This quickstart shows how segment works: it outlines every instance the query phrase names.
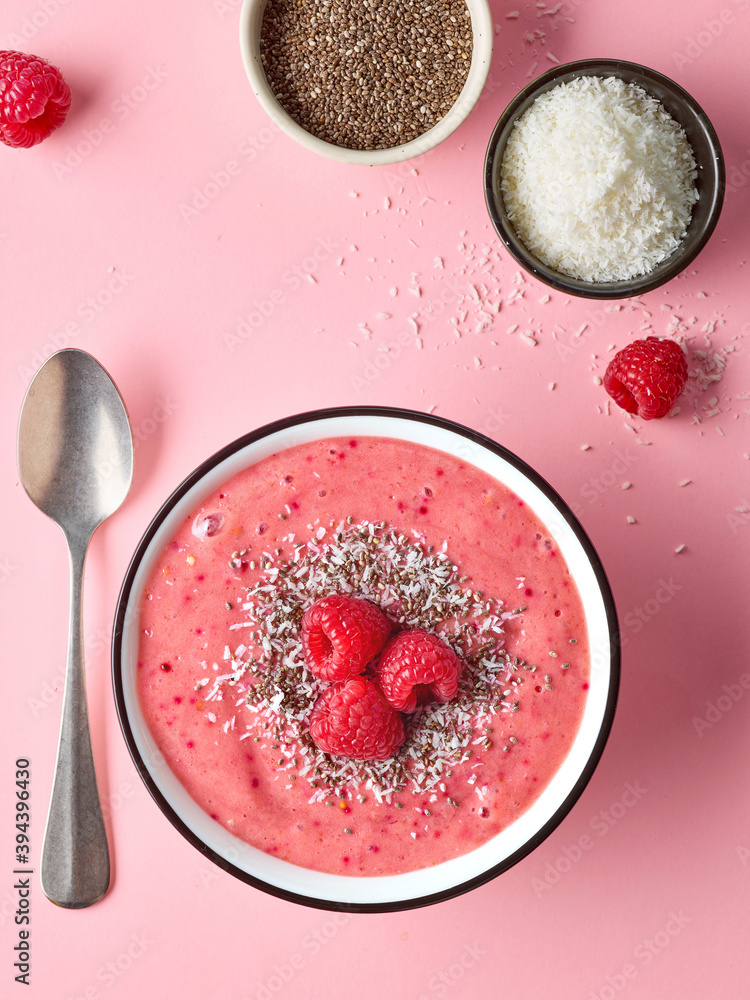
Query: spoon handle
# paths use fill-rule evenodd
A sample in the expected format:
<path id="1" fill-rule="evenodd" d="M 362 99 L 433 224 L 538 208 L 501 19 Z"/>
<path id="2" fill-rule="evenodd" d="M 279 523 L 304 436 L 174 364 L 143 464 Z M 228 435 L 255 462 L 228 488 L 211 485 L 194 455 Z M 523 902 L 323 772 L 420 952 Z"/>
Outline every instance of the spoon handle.
<path id="1" fill-rule="evenodd" d="M 88 540 L 68 538 L 71 582 L 70 626 L 60 734 L 51 799 L 43 843 L 40 878 L 43 891 L 52 902 L 67 908 L 82 908 L 97 902 L 107 891 L 110 878 L 109 854 L 94 766 L 87 707 L 83 647 L 82 606 L 83 572 Z"/>

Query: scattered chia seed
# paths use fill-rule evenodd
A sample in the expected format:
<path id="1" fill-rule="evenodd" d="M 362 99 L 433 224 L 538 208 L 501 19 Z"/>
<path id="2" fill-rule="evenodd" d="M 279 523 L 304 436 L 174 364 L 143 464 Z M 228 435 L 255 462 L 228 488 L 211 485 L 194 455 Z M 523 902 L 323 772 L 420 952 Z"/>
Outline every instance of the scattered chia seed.
<path id="1" fill-rule="evenodd" d="M 439 122 L 455 103 L 466 80 L 471 62 L 473 39 L 470 14 L 464 0 L 275 0 L 269 0 L 263 15 L 259 53 L 270 88 L 286 112 L 307 131 L 321 139 L 345 148 L 368 150 L 390 148 L 415 139 Z"/>

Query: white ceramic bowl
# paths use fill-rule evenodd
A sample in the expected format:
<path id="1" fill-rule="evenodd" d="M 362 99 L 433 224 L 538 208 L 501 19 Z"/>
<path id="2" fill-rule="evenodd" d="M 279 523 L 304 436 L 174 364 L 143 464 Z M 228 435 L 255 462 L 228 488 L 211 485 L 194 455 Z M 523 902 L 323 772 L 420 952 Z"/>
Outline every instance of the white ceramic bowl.
<path id="1" fill-rule="evenodd" d="M 261 105 L 271 119 L 284 133 L 311 151 L 344 163 L 371 166 L 394 164 L 423 154 L 436 146 L 454 132 L 470 113 L 481 94 L 489 72 L 492 54 L 494 29 L 488 0 L 465 0 L 471 16 L 473 36 L 473 51 L 470 71 L 458 99 L 449 112 L 432 128 L 410 142 L 380 150 L 356 150 L 338 146 L 313 136 L 288 115 L 276 98 L 268 83 L 260 58 L 260 40 L 263 15 L 267 0 L 244 0 L 240 17 L 240 46 L 245 69 L 253 89 Z"/>
<path id="2" fill-rule="evenodd" d="M 404 909 L 444 900 L 480 885 L 516 864 L 547 837 L 572 807 L 588 781 L 602 753 L 614 716 L 619 680 L 619 653 L 616 611 L 604 571 L 590 542 L 567 505 L 539 475 L 514 455 L 486 437 L 442 418 L 410 411 L 375 407 L 313 411 L 271 424 L 245 435 L 207 460 L 183 482 L 162 507 L 143 536 L 126 575 L 117 609 L 113 647 L 113 674 L 116 703 L 125 739 L 137 768 L 154 799 L 171 822 L 205 856 L 240 879 L 279 897 L 322 908 L 361 911 L 383 911 Z M 588 627 L 591 656 L 590 687 L 580 729 L 568 754 L 548 786 L 526 812 L 494 838 L 467 854 L 426 869 L 384 877 L 339 876 L 308 870 L 273 857 L 240 841 L 196 805 L 162 758 L 144 720 L 135 687 L 141 596 L 157 558 L 187 516 L 207 495 L 240 470 L 282 449 L 317 439 L 342 435 L 370 435 L 400 439 L 436 448 L 481 468 L 515 492 L 540 518 L 559 547 L 582 597 Z"/>

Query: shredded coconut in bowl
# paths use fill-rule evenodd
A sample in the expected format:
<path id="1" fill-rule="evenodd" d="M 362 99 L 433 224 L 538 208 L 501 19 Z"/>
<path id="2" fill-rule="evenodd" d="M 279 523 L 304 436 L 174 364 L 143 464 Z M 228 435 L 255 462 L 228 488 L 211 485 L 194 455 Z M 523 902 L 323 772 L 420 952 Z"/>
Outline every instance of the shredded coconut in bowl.
<path id="1" fill-rule="evenodd" d="M 685 235 L 698 194 L 695 185 L 697 170 L 693 153 L 684 131 L 657 100 L 640 87 L 615 77 L 583 76 L 560 84 L 540 96 L 517 121 L 509 137 L 501 166 L 501 191 L 508 218 L 527 249 L 548 266 L 582 281 L 599 282 L 626 280 L 649 272 L 677 248 Z"/>

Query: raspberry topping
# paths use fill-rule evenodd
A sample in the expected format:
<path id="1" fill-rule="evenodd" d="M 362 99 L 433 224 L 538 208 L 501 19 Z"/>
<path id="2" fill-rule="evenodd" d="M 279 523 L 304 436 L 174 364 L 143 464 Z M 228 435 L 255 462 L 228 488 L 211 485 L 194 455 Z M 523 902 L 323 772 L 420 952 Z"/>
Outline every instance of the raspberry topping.
<path id="1" fill-rule="evenodd" d="M 61 125 L 65 119 L 71 103 L 71 91 L 58 69 L 40 57 L 11 50 L 1 50 L 0 55 L 0 141 L 11 147 L 30 147 L 42 141 Z"/>
<path id="2" fill-rule="evenodd" d="M 371 681 L 363 677 L 355 677 L 332 684 L 317 700 L 310 716 L 310 735 L 318 747 L 326 753 L 362 761 L 371 760 L 385 761 L 392 757 L 404 741 L 405 733 L 402 719 L 398 712 L 388 704 L 378 687 Z"/>
<path id="3" fill-rule="evenodd" d="M 670 412 L 686 383 L 688 372 L 684 352 L 675 341 L 649 337 L 632 343 L 617 353 L 606 369 L 603 381 L 605 389 L 618 405 L 630 413 L 634 413 L 646 420 L 665 416 Z"/>
<path id="4" fill-rule="evenodd" d="M 360 674 L 383 647 L 391 631 L 391 622 L 378 607 L 365 599 L 339 594 L 331 594 L 314 603 L 303 615 L 301 625 L 301 636 L 306 663 L 314 675 L 325 681 L 339 681 Z"/>
<path id="5" fill-rule="evenodd" d="M 378 679 L 385 698 L 398 711 L 412 713 L 419 705 L 434 699 L 442 703 L 450 701 L 456 696 L 461 668 L 461 662 L 453 650 L 434 634 L 422 629 L 414 629 L 397 634 L 387 645 L 380 659 Z"/>

